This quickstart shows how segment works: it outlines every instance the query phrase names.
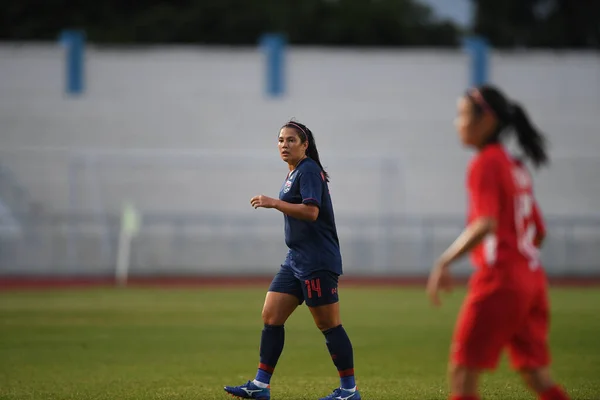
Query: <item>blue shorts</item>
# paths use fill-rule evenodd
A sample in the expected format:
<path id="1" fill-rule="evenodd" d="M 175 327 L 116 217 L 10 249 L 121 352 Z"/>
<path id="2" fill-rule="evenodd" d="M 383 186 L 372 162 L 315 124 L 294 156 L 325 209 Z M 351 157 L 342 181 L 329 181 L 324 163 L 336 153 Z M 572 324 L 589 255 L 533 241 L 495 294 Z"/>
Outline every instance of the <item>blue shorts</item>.
<path id="1" fill-rule="evenodd" d="M 299 299 L 299 305 L 306 301 L 307 306 L 315 307 L 339 302 L 338 289 L 338 283 L 339 275 L 331 271 L 323 270 L 313 272 L 304 279 L 297 278 L 289 266 L 282 265 L 280 270 L 275 276 L 270 284 L 269 291 L 294 295 Z"/>

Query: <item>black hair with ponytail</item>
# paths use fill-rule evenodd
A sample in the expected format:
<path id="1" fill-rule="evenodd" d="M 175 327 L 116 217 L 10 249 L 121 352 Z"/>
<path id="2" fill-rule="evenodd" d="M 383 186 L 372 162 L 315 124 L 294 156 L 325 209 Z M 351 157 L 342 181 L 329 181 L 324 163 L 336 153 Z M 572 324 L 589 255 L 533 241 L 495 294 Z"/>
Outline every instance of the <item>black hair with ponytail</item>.
<path id="1" fill-rule="evenodd" d="M 300 139 L 301 143 L 308 142 L 308 146 L 306 150 L 306 156 L 310 158 L 317 163 L 323 173 L 326 181 L 329 182 L 329 174 L 325 170 L 322 165 L 320 159 L 319 154 L 313 133 L 303 124 L 293 120 L 291 120 L 285 124 L 284 124 L 282 128 L 288 127 L 296 130 Z"/>
<path id="2" fill-rule="evenodd" d="M 473 103 L 476 115 L 481 115 L 484 111 L 488 111 L 495 115 L 498 121 L 498 125 L 490 137 L 489 142 L 496 142 L 501 140 L 502 136 L 509 132 L 515 132 L 519 145 L 527 157 L 532 161 L 535 167 L 539 167 L 545 165 L 549 162 L 547 151 L 547 142 L 545 136 L 533 125 L 523 107 L 517 103 L 509 101 L 503 93 L 496 87 L 489 85 L 484 85 L 468 91 L 467 96 Z"/>

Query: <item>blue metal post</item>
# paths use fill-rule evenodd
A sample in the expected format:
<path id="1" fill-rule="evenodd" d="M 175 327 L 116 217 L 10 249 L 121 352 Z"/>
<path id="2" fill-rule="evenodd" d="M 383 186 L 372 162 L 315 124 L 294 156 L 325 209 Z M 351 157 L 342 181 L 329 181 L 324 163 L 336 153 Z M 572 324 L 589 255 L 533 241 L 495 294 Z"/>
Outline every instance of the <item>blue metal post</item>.
<path id="1" fill-rule="evenodd" d="M 262 36 L 260 40 L 260 46 L 264 52 L 266 64 L 266 92 L 269 97 L 277 97 L 282 96 L 285 92 L 285 54 L 286 40 L 284 35 L 276 33 L 270 33 Z"/>
<path id="2" fill-rule="evenodd" d="M 488 42 L 485 38 L 477 36 L 469 37 L 464 40 L 464 46 L 470 57 L 470 86 L 476 86 L 484 84 L 488 82 L 489 74 L 489 46 Z"/>
<path id="3" fill-rule="evenodd" d="M 60 43 L 66 47 L 65 70 L 65 92 L 70 95 L 78 95 L 83 93 L 85 84 L 85 62 L 84 58 L 85 46 L 85 32 L 78 30 L 65 30 L 61 32 L 59 39 Z"/>

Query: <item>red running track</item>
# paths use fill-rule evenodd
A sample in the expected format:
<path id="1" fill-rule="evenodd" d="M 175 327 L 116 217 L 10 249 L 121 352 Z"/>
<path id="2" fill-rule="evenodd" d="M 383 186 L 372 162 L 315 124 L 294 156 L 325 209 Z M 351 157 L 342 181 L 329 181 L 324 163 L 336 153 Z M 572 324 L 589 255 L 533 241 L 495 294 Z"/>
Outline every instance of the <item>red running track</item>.
<path id="1" fill-rule="evenodd" d="M 271 276 L 195 276 L 193 277 L 134 277 L 128 280 L 128 286 L 139 287 L 218 287 L 224 288 L 232 286 L 239 287 L 262 287 L 267 288 L 272 278 Z M 115 286 L 115 280 L 111 277 L 73 277 L 63 278 L 41 277 L 9 277 L 0 279 L 0 290 L 45 289 L 87 288 Z M 375 286 L 379 287 L 386 286 L 425 286 L 426 278 L 422 276 L 412 277 L 367 277 L 345 276 L 340 279 L 340 284 L 344 286 Z M 600 286 L 600 276 L 593 277 L 564 277 L 550 278 L 550 286 L 589 287 Z M 466 278 L 455 280 L 460 285 L 466 283 Z"/>

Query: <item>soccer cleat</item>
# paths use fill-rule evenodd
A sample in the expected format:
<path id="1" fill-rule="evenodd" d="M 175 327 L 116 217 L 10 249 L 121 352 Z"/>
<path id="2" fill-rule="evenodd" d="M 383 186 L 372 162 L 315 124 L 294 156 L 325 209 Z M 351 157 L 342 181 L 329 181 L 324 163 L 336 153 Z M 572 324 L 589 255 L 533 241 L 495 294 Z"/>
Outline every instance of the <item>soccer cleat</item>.
<path id="1" fill-rule="evenodd" d="M 226 392 L 233 396 L 245 399 L 251 399 L 270 400 L 270 386 L 266 388 L 261 388 L 255 385 L 252 381 L 248 381 L 246 384 L 238 386 L 225 386 L 224 389 Z"/>
<path id="2" fill-rule="evenodd" d="M 336 388 L 331 394 L 325 397 L 318 400 L 362 400 L 359 392 L 356 388 L 353 390 L 349 390 L 340 388 Z"/>

